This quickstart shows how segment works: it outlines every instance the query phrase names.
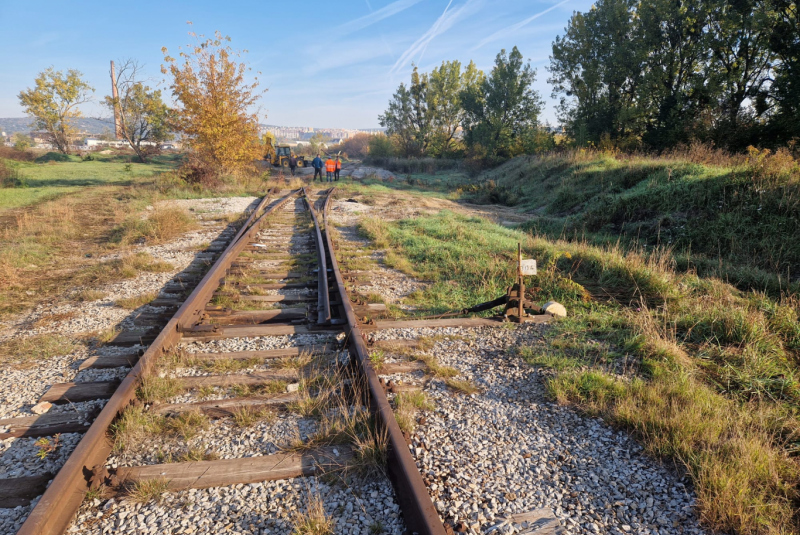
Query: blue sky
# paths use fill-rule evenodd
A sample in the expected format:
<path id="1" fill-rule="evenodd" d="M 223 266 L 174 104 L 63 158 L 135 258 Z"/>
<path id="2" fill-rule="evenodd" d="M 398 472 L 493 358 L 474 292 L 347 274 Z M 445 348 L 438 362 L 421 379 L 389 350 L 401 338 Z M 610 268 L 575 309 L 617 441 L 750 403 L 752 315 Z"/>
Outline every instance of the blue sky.
<path id="1" fill-rule="evenodd" d="M 164 1 L 138 0 L 134 2 L 58 1 L 27 2 L 0 0 L 0 33 L 4 47 L 0 59 L 0 117 L 23 117 L 16 94 L 32 84 L 37 73 L 51 65 L 58 69 L 78 68 L 95 89 L 95 103 L 83 107 L 85 116 L 108 116 L 108 112 L 97 104 L 109 91 L 108 61 L 134 57 L 143 64 L 154 85 L 163 84 L 161 46 L 176 54 L 178 47 L 190 43 L 189 30 L 210 35 L 217 29 L 232 38 L 232 47 L 249 51 L 246 57 L 268 91 L 262 97 L 262 123 L 294 126 L 369 128 L 378 127 L 377 119 L 400 82 L 408 80 L 413 61 L 425 72 L 446 60 L 473 61 L 488 73 L 499 50 L 516 45 L 537 70 L 536 88 L 547 102 L 543 117 L 554 123 L 556 114 L 546 69 L 553 39 L 561 33 L 573 11 L 587 11 L 591 0 L 355 0 L 350 2 L 310 1 Z"/>

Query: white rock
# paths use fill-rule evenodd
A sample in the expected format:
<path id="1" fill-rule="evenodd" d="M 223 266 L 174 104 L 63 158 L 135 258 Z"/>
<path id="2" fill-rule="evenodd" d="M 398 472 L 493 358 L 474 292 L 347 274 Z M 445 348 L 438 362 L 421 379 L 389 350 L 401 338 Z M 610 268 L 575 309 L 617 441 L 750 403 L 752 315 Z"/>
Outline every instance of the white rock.
<path id="1" fill-rule="evenodd" d="M 37 415 L 41 415 L 49 411 L 53 406 L 51 403 L 45 401 L 38 403 L 30 408 L 31 412 Z"/>

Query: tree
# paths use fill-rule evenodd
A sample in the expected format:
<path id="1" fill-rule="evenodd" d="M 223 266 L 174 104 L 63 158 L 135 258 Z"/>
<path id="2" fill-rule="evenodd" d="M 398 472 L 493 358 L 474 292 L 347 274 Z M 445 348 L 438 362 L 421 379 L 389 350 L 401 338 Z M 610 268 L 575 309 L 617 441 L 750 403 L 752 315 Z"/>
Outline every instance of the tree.
<path id="1" fill-rule="evenodd" d="M 527 139 L 535 134 L 538 126 L 538 119 L 543 103 L 539 95 L 532 87 L 535 77 L 535 72 L 528 63 L 523 65 L 523 56 L 515 46 L 509 55 L 504 49 L 497 55 L 492 72 L 481 83 L 462 92 L 461 98 L 464 109 L 464 120 L 462 124 L 465 132 L 465 143 L 474 153 L 493 158 L 508 158 L 522 153 Z"/>
<path id="2" fill-rule="evenodd" d="M 383 134 L 377 134 L 371 136 L 369 140 L 369 157 L 391 157 L 395 155 L 394 147 L 391 139 L 387 136 Z"/>
<path id="3" fill-rule="evenodd" d="M 369 152 L 369 143 L 372 136 L 366 133 L 359 133 L 342 141 L 339 145 L 330 148 L 331 152 L 342 152 L 350 158 L 363 158 L 367 156 Z"/>
<path id="4" fill-rule="evenodd" d="M 106 96 L 103 103 L 110 109 L 117 112 L 120 120 L 121 134 L 137 155 L 142 162 L 146 162 L 148 155 L 158 151 L 158 144 L 170 139 L 168 124 L 170 110 L 162 100 L 160 90 L 151 90 L 141 79 L 141 66 L 134 60 L 129 59 L 121 62 L 116 78 L 118 97 Z M 148 147 L 147 143 L 152 143 L 156 145 Z"/>
<path id="5" fill-rule="evenodd" d="M 459 61 L 445 62 L 439 67 L 433 69 L 428 78 L 427 102 L 430 111 L 432 132 L 429 152 L 436 156 L 442 156 L 453 151 L 456 144 L 456 134 L 464 119 L 464 111 L 461 101 L 461 93 L 467 89 L 479 86 L 485 76 L 471 61 L 463 72 Z"/>
<path id="6" fill-rule="evenodd" d="M 327 147 L 327 142 L 330 141 L 330 137 L 319 132 L 315 132 L 309 140 L 310 147 L 311 153 L 315 155 L 324 151 Z"/>
<path id="7" fill-rule="evenodd" d="M 644 57 L 631 17 L 635 4 L 634 0 L 599 0 L 588 13 L 575 13 L 569 22 L 564 37 L 558 36 L 552 46 L 551 64 L 548 69 L 551 74 L 549 81 L 554 86 L 553 97 L 561 96 L 559 108 L 561 119 L 574 139 L 581 145 L 591 142 L 596 144 L 604 134 L 615 140 L 622 138 L 636 138 L 641 135 L 643 126 L 640 122 L 640 112 L 637 108 L 637 90 L 642 81 L 642 64 Z"/>
<path id="8" fill-rule="evenodd" d="M 258 113 L 252 111 L 260 96 L 257 77 L 251 84 L 244 79 L 249 70 L 245 62 L 237 63 L 243 52 L 234 51 L 227 43 L 231 39 L 216 32 L 213 39 L 190 32 L 197 42 L 186 51 L 180 51 L 178 58 L 170 57 L 166 48 L 162 48 L 165 62 L 161 71 L 172 75 L 171 91 L 174 97 L 182 106 L 175 111 L 175 126 L 184 136 L 200 171 L 216 176 L 227 174 L 239 174 L 250 168 L 253 160 L 260 158 L 261 148 L 258 135 Z"/>
<path id="9" fill-rule="evenodd" d="M 406 157 L 425 155 L 431 139 L 432 127 L 432 116 L 430 107 L 428 103 L 428 75 L 419 73 L 415 65 L 411 78 L 411 84 L 407 87 L 402 82 L 389 104 L 388 108 L 379 118 L 380 125 L 386 128 L 387 136 L 396 136 L 400 143 L 402 151 Z"/>
<path id="10" fill-rule="evenodd" d="M 786 142 L 800 137 L 800 10 L 795 0 L 774 0 L 775 12 L 777 21 L 776 26 L 771 36 L 770 47 L 775 55 L 776 64 L 775 69 L 775 80 L 772 88 L 776 106 L 773 123 L 770 134 L 775 138 Z"/>
<path id="11" fill-rule="evenodd" d="M 13 146 L 16 150 L 23 151 L 29 149 L 32 145 L 32 141 L 30 137 L 24 134 L 18 132 L 13 135 L 12 140 Z"/>
<path id="12" fill-rule="evenodd" d="M 636 97 L 643 111 L 645 123 L 644 143 L 658 150 L 681 143 L 689 143 L 702 126 L 702 121 L 712 102 L 711 90 L 705 79 L 708 73 L 703 70 L 711 61 L 706 32 L 710 17 L 709 2 L 705 0 L 645 0 L 631 16 L 636 26 L 637 38 L 642 51 L 646 56 L 643 66 L 644 78 L 637 91 Z"/>
<path id="13" fill-rule="evenodd" d="M 71 124 L 71 120 L 82 116 L 78 106 L 90 100 L 90 92 L 95 91 L 82 79 L 82 75 L 79 71 L 72 69 L 65 74 L 61 71 L 55 71 L 53 66 L 38 74 L 35 80 L 35 87 L 26 89 L 18 95 L 20 102 L 26 113 L 35 119 L 35 125 L 37 129 L 46 132 L 50 142 L 62 153 L 68 154 L 71 135 L 75 132 Z"/>

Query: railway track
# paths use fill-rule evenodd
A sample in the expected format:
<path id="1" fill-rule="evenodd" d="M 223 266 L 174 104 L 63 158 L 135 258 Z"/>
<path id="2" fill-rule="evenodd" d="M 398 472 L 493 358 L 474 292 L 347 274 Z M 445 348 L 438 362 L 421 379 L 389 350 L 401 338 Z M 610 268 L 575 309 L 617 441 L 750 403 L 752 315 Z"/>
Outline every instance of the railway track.
<path id="1" fill-rule="evenodd" d="M 17 436 L 42 436 L 86 430 L 79 443 L 58 473 L 7 481 L 0 485 L 0 497 L 34 498 L 51 481 L 18 533 L 22 535 L 42 535 L 89 531 L 103 519 L 102 514 L 81 525 L 72 524 L 87 492 L 107 497 L 134 493 L 153 486 L 172 491 L 230 486 L 370 469 L 369 453 L 386 449 L 385 466 L 407 531 L 422 534 L 446 533 L 387 399 L 386 386 L 374 371 L 362 328 L 362 317 L 374 316 L 375 308 L 363 303 L 351 304 L 329 232 L 324 230 L 332 200 L 331 190 L 314 195 L 302 188 L 272 200 L 265 197 L 163 329 L 153 334 L 151 343 L 140 357 L 130 353 L 113 357 L 96 357 L 84 365 L 99 368 L 134 365 L 121 382 L 58 384 L 44 396 L 54 404 L 109 398 L 90 426 L 55 415 L 18 425 Z M 210 426 L 222 441 L 236 442 L 243 426 L 230 423 L 272 418 L 288 406 L 302 414 L 322 414 L 322 421 L 299 433 L 290 443 L 272 444 L 254 453 L 245 446 L 220 452 L 192 446 L 187 427 L 197 432 Z M 120 446 L 143 421 L 163 431 L 155 438 L 147 438 L 137 447 Z M 137 527 L 132 521 L 116 525 L 115 530 Z"/>

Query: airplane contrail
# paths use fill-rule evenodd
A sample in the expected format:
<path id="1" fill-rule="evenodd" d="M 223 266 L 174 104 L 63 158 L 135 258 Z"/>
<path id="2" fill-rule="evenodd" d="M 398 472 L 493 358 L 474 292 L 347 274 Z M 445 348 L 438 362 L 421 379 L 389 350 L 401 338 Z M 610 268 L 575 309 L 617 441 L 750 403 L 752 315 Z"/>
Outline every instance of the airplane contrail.
<path id="1" fill-rule="evenodd" d="M 422 0 L 398 0 L 380 9 L 362 17 L 355 19 L 340 26 L 335 30 L 339 33 L 351 33 L 360 30 L 405 10 L 420 2 Z"/>
<path id="2" fill-rule="evenodd" d="M 562 1 L 532 16 L 509 27 L 504 28 L 485 38 L 479 42 L 476 46 L 471 49 L 473 51 L 478 49 L 490 42 L 502 37 L 507 37 L 539 17 L 569 2 L 571 0 L 562 0 Z"/>
<path id="3" fill-rule="evenodd" d="M 454 0 L 450 0 L 444 11 L 427 31 L 405 51 L 390 70 L 388 74 L 392 75 L 396 73 L 412 58 L 419 52 L 421 57 L 426 50 L 429 43 L 438 36 L 444 33 L 452 27 L 461 17 L 469 12 L 468 7 L 470 8 L 477 3 L 475 0 L 469 0 L 464 4 L 452 10 L 449 10 Z"/>

